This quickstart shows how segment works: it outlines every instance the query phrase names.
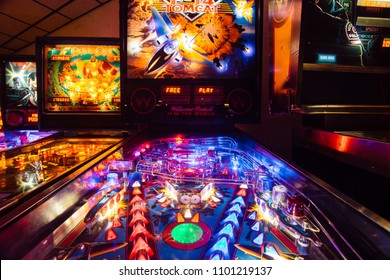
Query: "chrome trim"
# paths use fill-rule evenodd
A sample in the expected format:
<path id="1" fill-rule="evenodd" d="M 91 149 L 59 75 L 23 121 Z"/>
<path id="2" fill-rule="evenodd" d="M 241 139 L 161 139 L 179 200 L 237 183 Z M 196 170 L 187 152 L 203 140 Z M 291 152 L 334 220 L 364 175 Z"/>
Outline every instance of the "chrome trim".
<path id="1" fill-rule="evenodd" d="M 365 26 L 376 27 L 389 28 L 390 26 L 390 19 L 386 18 L 367 17 L 363 17 L 359 16 L 357 17 L 356 26 Z"/>
<path id="2" fill-rule="evenodd" d="M 337 189 L 328 184 L 300 166 L 298 167 L 292 163 L 288 164 L 301 172 L 308 178 L 319 185 L 319 186 L 333 195 L 343 202 L 348 205 L 379 226 L 385 229 L 390 233 L 390 221 L 380 216 L 371 210 L 365 207 L 358 202 L 343 193 Z M 333 228 L 338 231 L 336 227 Z M 316 209 L 319 208 L 315 205 Z M 340 235 L 343 239 L 342 235 Z M 318 211 L 321 212 L 323 211 Z"/>
<path id="3" fill-rule="evenodd" d="M 390 163 L 388 159 L 385 155 L 390 153 L 390 143 L 388 143 L 355 137 L 311 128 L 294 128 L 292 141 L 294 145 L 319 152 L 326 155 L 333 155 L 337 154 L 339 160 L 364 169 L 368 169 L 372 172 L 388 177 L 390 176 Z M 378 225 L 390 232 L 390 221 L 377 214 L 346 195 L 337 189 L 329 185 L 300 166 L 299 170 L 326 190 L 331 193 Z M 350 144 L 350 148 L 342 152 L 336 149 L 338 145 L 332 146 L 332 137 L 340 137 L 348 140 Z M 358 163 L 362 161 L 363 156 L 365 161 L 364 166 Z M 295 165 L 290 163 L 291 166 Z M 310 135 L 314 135 L 312 138 Z"/>
<path id="4" fill-rule="evenodd" d="M 386 74 L 390 74 L 390 68 L 386 67 L 361 66 L 337 65 L 339 64 L 324 64 L 308 63 L 304 63 L 303 66 L 303 70 L 310 71 L 319 71 L 338 72 L 359 73 L 367 73 Z"/>
<path id="5" fill-rule="evenodd" d="M 379 174 L 388 178 L 390 178 L 390 163 L 389 158 L 385 155 L 390 155 L 390 143 L 361 137 L 358 137 L 352 134 L 348 135 L 347 132 L 339 133 L 309 128 L 303 128 L 301 129 L 295 128 L 294 133 L 293 142 L 295 145 L 311 149 L 326 155 L 335 156 L 340 160 L 349 164 L 370 171 L 368 172 Z"/>
<path id="6" fill-rule="evenodd" d="M 358 114 L 375 115 L 379 114 L 382 115 L 390 115 L 390 105 L 357 105 L 347 104 L 343 105 L 339 104 L 327 104 L 323 105 L 302 105 L 298 108 L 292 111 L 292 112 L 304 114 L 339 114 L 354 115 Z"/>

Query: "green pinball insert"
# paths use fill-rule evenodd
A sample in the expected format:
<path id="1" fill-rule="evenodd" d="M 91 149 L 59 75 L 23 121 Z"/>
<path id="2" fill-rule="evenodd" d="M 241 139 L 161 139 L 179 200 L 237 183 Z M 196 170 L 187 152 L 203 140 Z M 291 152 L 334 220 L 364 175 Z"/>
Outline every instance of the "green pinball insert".
<path id="1" fill-rule="evenodd" d="M 195 224 L 187 223 L 181 223 L 172 229 L 171 235 L 174 240 L 179 243 L 185 244 L 189 244 L 197 242 L 202 238 L 203 234 L 203 229 L 199 226 Z"/>

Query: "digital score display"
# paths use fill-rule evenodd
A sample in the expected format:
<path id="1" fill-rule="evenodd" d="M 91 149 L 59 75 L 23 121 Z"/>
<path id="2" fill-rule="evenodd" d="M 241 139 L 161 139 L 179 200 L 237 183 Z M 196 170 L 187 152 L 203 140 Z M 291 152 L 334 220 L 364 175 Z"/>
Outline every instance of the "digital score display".
<path id="1" fill-rule="evenodd" d="M 190 93 L 190 87 L 188 86 L 163 86 L 161 92 L 164 95 L 189 95 Z"/>
<path id="2" fill-rule="evenodd" d="M 190 104 L 190 87 L 188 86 L 162 86 L 161 89 L 161 95 L 162 103 L 165 104 Z"/>
<path id="3" fill-rule="evenodd" d="M 358 0 L 357 6 L 370 7 L 386 8 L 390 8 L 390 2 L 388 0 L 384 1 L 378 1 L 362 0 Z"/>
<path id="4" fill-rule="evenodd" d="M 385 48 L 390 48 L 390 38 L 384 38 L 382 43 L 382 47 Z"/>
<path id="5" fill-rule="evenodd" d="M 217 104 L 221 105 L 224 103 L 223 86 L 197 86 L 193 87 L 187 86 L 162 86 L 161 89 L 162 103 L 165 104 L 187 104 L 187 105 L 191 103 L 191 97 L 194 96 L 194 104 Z"/>
<path id="6" fill-rule="evenodd" d="M 195 97 L 194 98 L 194 103 L 197 104 L 223 104 L 224 102 L 223 87 L 221 86 L 196 86 L 194 92 Z"/>
<path id="7" fill-rule="evenodd" d="M 46 44 L 43 51 L 45 63 L 44 87 L 44 109 L 48 112 L 116 112 L 120 111 L 120 51 L 119 46 L 113 45 L 51 44 Z"/>
<path id="8" fill-rule="evenodd" d="M 364 57 L 364 66 L 376 66 L 388 68 L 390 61 L 390 57 L 389 53 L 390 49 L 390 45 L 389 41 L 390 37 L 390 0 L 382 1 L 358 0 L 355 12 L 356 20 L 356 28 L 365 50 Z"/>
<path id="9" fill-rule="evenodd" d="M 214 95 L 212 94 L 222 95 L 223 93 L 223 87 L 219 86 L 196 86 L 195 89 L 195 95 Z"/>

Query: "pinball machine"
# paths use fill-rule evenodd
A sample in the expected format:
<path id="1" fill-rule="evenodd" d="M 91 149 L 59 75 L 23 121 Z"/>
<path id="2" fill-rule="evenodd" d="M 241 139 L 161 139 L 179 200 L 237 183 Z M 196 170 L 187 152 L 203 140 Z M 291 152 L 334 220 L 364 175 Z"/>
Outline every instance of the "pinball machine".
<path id="1" fill-rule="evenodd" d="M 52 141 L 58 131 L 38 131 L 38 119 L 36 89 L 36 62 L 33 57 L 25 56 L 14 56 L 2 58 L 0 65 L 1 81 L 1 100 L 0 98 L 2 122 L 0 129 L 0 137 L 1 185 L 0 189 L 1 195 L 1 209 L 11 201 L 4 198 L 7 197 L 17 189 L 17 182 L 20 182 L 16 172 L 10 172 L 11 169 L 18 170 L 23 173 L 25 166 L 31 164 L 31 171 L 35 169 L 34 161 L 28 161 L 31 153 L 27 156 L 22 155 L 21 150 L 26 150 L 28 145 L 41 146 Z M 32 185 L 37 186 L 36 180 Z M 15 156 L 10 156 L 11 152 Z M 25 179 L 27 180 L 28 174 Z"/>
<path id="2" fill-rule="evenodd" d="M 17 130 L 38 129 L 37 94 L 36 62 L 34 57 L 30 56 L 13 56 L 3 58 L 1 62 L 1 72 L 2 78 L 1 89 L 2 93 L 1 97 L 2 103 L 3 127 L 6 130 Z"/>
<path id="3" fill-rule="evenodd" d="M 390 8 L 388 1 L 334 0 L 325 1 L 304 0 L 300 1 L 270 1 L 270 24 L 273 37 L 271 49 L 273 60 L 271 79 L 272 109 L 273 113 L 299 114 L 302 119 L 302 125 L 293 128 L 293 160 L 301 166 L 389 221 L 389 208 L 384 197 L 388 190 L 390 178 L 390 164 L 387 159 L 390 152 L 389 136 L 390 124 L 390 61 L 390 50 L 389 46 L 390 26 L 389 20 Z"/>
<path id="4" fill-rule="evenodd" d="M 1 59 L 0 66 L 0 81 L 1 93 L 0 98 L 2 122 L 0 129 L 0 150 L 10 149 L 22 146 L 56 134 L 54 131 L 46 131 L 44 132 L 38 131 L 38 122 L 37 101 L 36 90 L 37 86 L 36 71 L 36 62 L 34 57 L 30 56 L 9 56 Z"/>
<path id="5" fill-rule="evenodd" d="M 259 122 L 261 85 L 262 6 L 256 1 L 156 1 L 152 4 L 126 0 L 121 2 L 121 112 L 124 122 L 142 123 L 137 131 L 111 150 L 56 185 L 55 191 L 46 193 L 44 199 L 29 204 L 22 215 L 14 216 L 15 211 L 0 219 L 0 238 L 9 242 L 0 244 L 1 259 L 73 259 L 158 260 L 180 259 L 203 260 L 343 259 L 388 259 L 389 227 L 363 214 L 357 204 L 328 185 L 279 158 L 246 134 L 234 127 L 235 122 Z"/>
<path id="6" fill-rule="evenodd" d="M 54 126 L 50 127 L 46 124 L 38 121 L 38 109 L 41 104 L 38 95 L 38 81 L 43 77 L 37 77 L 42 70 L 37 70 L 37 58 L 33 57 L 14 56 L 5 58 L 1 65 L 2 81 L 2 105 L 4 120 L 4 130 L 2 130 L 0 139 L 1 143 L 0 154 L 1 158 L 0 203 L 0 208 L 3 216 L 13 207 L 22 205 L 31 198 L 49 188 L 51 184 L 88 162 L 122 140 L 122 135 L 118 132 L 84 131 L 76 133 L 67 131 L 66 124 L 70 121 L 62 119 L 63 123 L 58 123 Z M 85 87 L 88 82 L 99 84 L 94 80 L 85 77 L 82 73 L 72 77 L 64 75 L 65 70 L 61 69 L 56 79 L 51 79 L 56 83 L 51 89 L 59 94 L 62 84 L 64 90 L 69 90 L 64 81 L 74 82 L 77 86 L 83 83 Z M 83 61 L 76 52 L 68 51 L 67 57 L 77 59 L 82 65 Z M 119 85 L 114 89 L 115 85 L 111 85 L 112 91 L 120 92 Z M 45 54 L 36 57 L 44 57 L 51 52 L 44 50 Z M 70 66 L 69 61 L 63 59 L 63 64 Z M 108 53 L 101 53 L 97 58 L 101 58 Z M 105 44 L 113 44 L 113 41 L 106 40 Z M 99 112 L 94 115 L 89 114 L 93 117 L 99 117 Z M 84 50 L 83 55 L 88 56 L 88 52 Z M 55 67 L 51 64 L 52 70 L 58 71 Z M 60 110 L 70 110 L 64 106 Z M 105 129 L 102 122 L 100 128 Z M 88 126 L 84 126 L 84 130 L 88 130 Z M 55 98 L 64 98 L 60 95 Z M 90 48 L 97 47 L 92 44 Z M 76 71 L 77 66 L 72 65 Z M 100 116 L 103 122 L 104 116 Z M 117 49 L 119 53 L 119 43 Z M 43 64 L 38 64 L 39 68 Z M 55 121 L 54 117 L 49 117 Z M 45 120 L 46 116 L 41 119 Z"/>

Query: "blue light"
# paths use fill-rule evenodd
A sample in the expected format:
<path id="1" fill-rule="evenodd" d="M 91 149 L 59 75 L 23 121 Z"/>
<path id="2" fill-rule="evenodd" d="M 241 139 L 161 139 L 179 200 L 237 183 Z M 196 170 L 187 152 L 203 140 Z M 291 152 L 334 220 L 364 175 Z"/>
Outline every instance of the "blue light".
<path id="1" fill-rule="evenodd" d="M 261 225 L 260 221 L 256 221 L 251 227 L 252 230 L 255 231 L 260 231 L 261 227 Z"/>
<path id="2" fill-rule="evenodd" d="M 228 245 L 228 241 L 226 237 L 224 237 L 219 240 L 208 250 L 207 254 L 218 253 L 216 252 L 221 252 L 224 258 L 226 259 L 230 259 L 229 256 Z"/>
<path id="3" fill-rule="evenodd" d="M 238 228 L 239 226 L 239 224 L 236 213 L 234 212 L 231 213 L 231 214 L 227 216 L 224 220 L 221 221 L 221 224 L 234 223 L 232 224 Z"/>
<path id="4" fill-rule="evenodd" d="M 237 215 L 237 216 L 241 217 L 243 215 L 240 207 L 238 203 L 234 204 L 232 207 L 225 212 L 229 213 L 236 213 Z"/>
<path id="5" fill-rule="evenodd" d="M 224 235 L 228 236 L 231 242 L 235 242 L 235 236 L 234 238 L 233 228 L 231 223 L 229 223 L 223 227 L 219 232 L 215 234 L 215 237 L 218 238 Z"/>
<path id="6" fill-rule="evenodd" d="M 258 245 L 262 245 L 264 241 L 264 235 L 265 234 L 261 233 L 259 235 L 252 240 L 252 242 Z"/>
<path id="7" fill-rule="evenodd" d="M 318 54 L 317 62 L 320 63 L 329 63 L 333 64 L 336 63 L 336 55 L 334 54 Z"/>
<path id="8" fill-rule="evenodd" d="M 238 196 L 238 197 L 229 203 L 230 204 L 235 204 L 237 203 L 242 207 L 246 205 L 244 200 L 243 200 L 242 196 Z"/>
<path id="9" fill-rule="evenodd" d="M 221 260 L 220 256 L 218 255 L 220 254 L 216 254 L 214 255 L 209 259 L 212 260 Z"/>
<path id="10" fill-rule="evenodd" d="M 118 175 L 119 174 L 115 173 L 112 172 L 107 174 L 107 183 L 108 185 L 113 186 L 117 184 L 118 184 Z"/>
<path id="11" fill-rule="evenodd" d="M 135 151 L 134 154 L 135 157 L 139 157 L 141 154 L 141 152 L 139 151 Z"/>
<path id="12" fill-rule="evenodd" d="M 254 220 L 257 218 L 257 213 L 256 212 L 252 212 L 248 217 L 249 219 Z"/>
<path id="13" fill-rule="evenodd" d="M 275 248 L 269 244 L 266 246 L 265 247 L 265 251 L 264 253 L 274 258 L 278 258 L 279 256 L 279 255 Z"/>
<path id="14" fill-rule="evenodd" d="M 221 65 L 221 67 L 215 67 L 216 71 L 219 73 L 223 73 L 227 71 L 228 69 L 228 61 L 226 60 L 220 60 L 219 62 Z"/>
<path id="15" fill-rule="evenodd" d="M 256 51 L 255 45 L 251 43 L 247 43 L 246 46 L 245 50 L 243 51 L 243 55 L 246 57 L 253 57 L 255 54 L 255 49 Z"/>

